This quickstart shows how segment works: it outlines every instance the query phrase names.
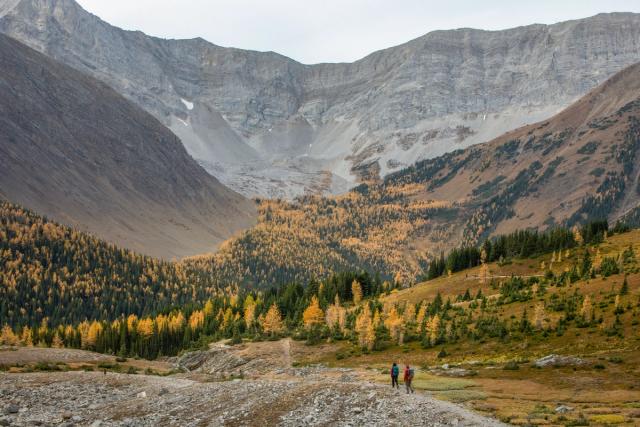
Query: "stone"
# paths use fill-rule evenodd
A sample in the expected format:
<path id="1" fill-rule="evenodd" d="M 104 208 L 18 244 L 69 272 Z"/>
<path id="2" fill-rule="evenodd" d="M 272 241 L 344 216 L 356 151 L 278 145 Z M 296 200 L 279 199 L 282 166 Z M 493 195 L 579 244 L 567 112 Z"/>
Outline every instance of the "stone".
<path id="1" fill-rule="evenodd" d="M 565 414 L 569 412 L 573 411 L 574 408 L 564 405 L 559 405 L 559 406 L 555 408 L 555 412 L 559 414 Z"/>
<path id="2" fill-rule="evenodd" d="M 555 354 L 551 354 L 536 360 L 534 363 L 535 367 L 541 368 L 551 366 L 557 367 L 570 366 L 579 366 L 587 364 L 586 361 L 577 357 L 569 356 L 563 356 Z"/>
<path id="3" fill-rule="evenodd" d="M 147 397 L 147 393 L 144 391 L 137 393 L 136 396 L 138 398 L 145 398 Z"/>
<path id="4" fill-rule="evenodd" d="M 4 409 L 5 414 L 16 414 L 19 412 L 20 408 L 20 407 L 14 404 L 10 404 Z"/>

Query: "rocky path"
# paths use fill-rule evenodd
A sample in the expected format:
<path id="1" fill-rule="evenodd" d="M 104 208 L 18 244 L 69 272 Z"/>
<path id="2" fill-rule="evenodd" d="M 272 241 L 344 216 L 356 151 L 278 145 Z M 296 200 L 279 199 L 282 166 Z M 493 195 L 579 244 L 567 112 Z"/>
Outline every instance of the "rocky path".
<path id="1" fill-rule="evenodd" d="M 478 415 L 459 406 L 437 400 L 426 393 L 406 394 L 402 391 L 368 381 L 377 374 L 370 371 L 317 366 L 291 367 L 304 352 L 319 351 L 319 347 L 299 345 L 287 339 L 234 346 L 216 342 L 207 350 L 193 352 L 163 362 L 183 372 L 169 376 L 142 375 L 97 371 L 78 371 L 23 373 L 0 373 L 0 425 L 30 426 L 37 425 L 72 426 L 272 426 L 497 426 L 499 422 Z M 3 353 L 5 358 L 39 361 L 102 360 L 96 353 L 32 348 Z"/>
<path id="2" fill-rule="evenodd" d="M 283 372 L 279 378 L 214 382 L 203 382 L 174 376 L 168 377 L 92 372 L 76 372 L 9 374 L 0 374 L 0 407 L 4 412 L 0 421 L 0 425 L 30 426 L 34 425 L 139 426 L 261 426 L 269 425 L 292 426 L 407 426 L 411 425 L 440 426 L 495 426 L 501 424 L 493 420 L 484 418 L 455 405 L 436 400 L 425 394 L 408 395 L 384 386 L 362 381 L 347 370 L 336 372 L 322 368 L 300 368 L 294 376 Z"/>

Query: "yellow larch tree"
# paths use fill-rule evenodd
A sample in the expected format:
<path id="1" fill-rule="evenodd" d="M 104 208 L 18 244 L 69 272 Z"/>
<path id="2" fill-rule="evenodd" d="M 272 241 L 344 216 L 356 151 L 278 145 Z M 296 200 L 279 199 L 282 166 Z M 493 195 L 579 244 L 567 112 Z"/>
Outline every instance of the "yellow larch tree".
<path id="1" fill-rule="evenodd" d="M 384 322 L 385 326 L 389 331 L 393 341 L 398 344 L 402 344 L 404 336 L 404 323 L 403 319 L 399 314 L 396 308 L 393 307 Z"/>
<path id="2" fill-rule="evenodd" d="M 54 348 L 63 348 L 64 346 L 64 344 L 58 332 L 56 332 L 53 337 L 51 347 Z"/>
<path id="3" fill-rule="evenodd" d="M 318 297 L 314 295 L 312 298 L 310 303 L 303 313 L 303 322 L 306 328 L 310 328 L 316 326 L 322 325 L 324 322 L 324 312 L 320 307 Z"/>
<path id="4" fill-rule="evenodd" d="M 137 333 L 145 338 L 148 338 L 152 336 L 154 331 L 154 324 L 153 319 L 149 318 L 145 318 L 140 320 L 139 320 L 137 324 Z"/>
<path id="5" fill-rule="evenodd" d="M 193 330 L 195 330 L 201 328 L 204 324 L 204 312 L 201 310 L 195 310 L 190 316 L 188 322 L 189 327 Z"/>
<path id="6" fill-rule="evenodd" d="M 330 305 L 327 309 L 325 317 L 326 324 L 331 328 L 335 328 L 340 331 L 344 333 L 346 329 L 346 309 L 341 306 L 340 300 L 338 294 L 336 294 L 334 304 Z"/>
<path id="7" fill-rule="evenodd" d="M 418 332 L 422 333 L 424 326 L 425 317 L 426 317 L 427 304 L 423 301 L 420 305 L 420 308 L 416 316 L 416 322 L 418 330 Z"/>
<path id="8" fill-rule="evenodd" d="M 352 291 L 353 299 L 353 303 L 356 305 L 360 303 L 362 299 L 363 295 L 362 287 L 360 283 L 356 280 L 354 280 L 351 287 Z"/>
<path id="9" fill-rule="evenodd" d="M 80 336 L 81 343 L 81 347 L 84 348 L 88 338 L 88 332 L 90 327 L 90 323 L 86 320 L 82 322 L 77 326 L 77 330 Z"/>
<path id="10" fill-rule="evenodd" d="M 208 299 L 204 306 L 203 311 L 205 317 L 209 317 L 213 315 L 214 306 L 212 301 Z"/>
<path id="11" fill-rule="evenodd" d="M 14 346 L 18 345 L 19 341 L 18 337 L 13 332 L 12 328 L 7 325 L 4 325 L 1 332 L 0 337 L 0 343 L 2 343 L 2 345 Z"/>
<path id="12" fill-rule="evenodd" d="M 431 318 L 430 318 L 428 322 L 426 327 L 428 336 L 431 343 L 435 344 L 438 338 L 440 327 L 440 318 L 438 314 L 436 314 Z"/>
<path id="13" fill-rule="evenodd" d="M 277 334 L 283 331 L 284 327 L 281 315 L 277 306 L 274 302 L 262 320 L 262 327 L 265 332 L 271 335 Z"/>
<path id="14" fill-rule="evenodd" d="M 183 327 L 185 323 L 185 319 L 184 314 L 180 311 L 177 312 L 177 313 L 170 315 L 169 320 L 169 330 L 174 333 L 180 331 Z"/>
<path id="15" fill-rule="evenodd" d="M 253 325 L 255 321 L 255 313 L 256 305 L 252 297 L 248 296 L 245 301 L 244 306 L 244 319 L 247 329 L 250 329 Z"/>
<path id="16" fill-rule="evenodd" d="M 87 348 L 91 349 L 95 348 L 96 343 L 99 335 L 103 329 L 102 324 L 96 321 L 92 321 L 87 330 L 86 337 L 82 344 L 83 348 Z"/>
<path id="17" fill-rule="evenodd" d="M 375 329 L 373 323 L 370 309 L 368 304 L 364 304 L 362 311 L 356 319 L 355 326 L 355 331 L 358 335 L 358 341 L 360 346 L 364 348 L 372 349 L 375 343 Z"/>

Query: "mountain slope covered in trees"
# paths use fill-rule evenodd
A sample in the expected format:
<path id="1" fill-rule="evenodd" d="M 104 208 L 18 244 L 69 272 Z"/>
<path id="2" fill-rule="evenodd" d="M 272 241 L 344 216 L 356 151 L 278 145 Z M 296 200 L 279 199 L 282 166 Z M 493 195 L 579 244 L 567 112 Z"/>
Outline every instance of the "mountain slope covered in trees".
<path id="1" fill-rule="evenodd" d="M 423 272 L 428 260 L 462 243 L 475 246 L 492 236 L 529 228 L 545 229 L 557 225 L 580 225 L 595 219 L 607 219 L 612 223 L 621 218 L 633 222 L 640 202 L 640 65 L 634 65 L 619 73 L 564 111 L 549 120 L 518 129 L 487 143 L 421 162 L 388 177 L 379 184 L 363 184 L 344 196 L 330 198 L 307 196 L 291 202 L 261 201 L 258 225 L 225 243 L 217 254 L 199 258 L 197 262 L 222 271 L 222 276 L 241 277 L 248 285 L 263 286 L 282 280 L 308 280 L 341 268 L 365 268 L 405 282 L 411 282 Z"/>
<path id="2" fill-rule="evenodd" d="M 53 324 L 67 323 L 72 324 L 88 319 L 113 319 L 119 316 L 133 314 L 141 315 L 154 313 L 171 307 L 204 301 L 217 290 L 213 277 L 198 272 L 181 264 L 160 260 L 122 249 L 90 235 L 53 222 L 19 206 L 0 201 L 0 318 L 2 322 L 14 325 L 34 325 L 45 319 Z"/>
<path id="3" fill-rule="evenodd" d="M 177 137 L 153 117 L 102 83 L 67 66 L 59 63 L 4 35 L 0 36 L 0 196 L 80 229 L 89 230 L 103 238 L 146 254 L 168 258 L 186 256 L 208 251 L 240 229 L 251 225 L 255 212 L 253 203 L 225 187 L 207 173 L 189 156 Z"/>

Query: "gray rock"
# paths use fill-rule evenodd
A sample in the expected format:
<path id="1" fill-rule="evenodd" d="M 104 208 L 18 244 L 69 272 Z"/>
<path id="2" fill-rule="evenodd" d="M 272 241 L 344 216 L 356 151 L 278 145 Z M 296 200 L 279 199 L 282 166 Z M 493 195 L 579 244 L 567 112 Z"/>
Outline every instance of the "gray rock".
<path id="1" fill-rule="evenodd" d="M 14 404 L 9 404 L 6 408 L 5 406 L 4 413 L 7 414 L 16 414 L 20 411 L 20 407 Z"/>
<path id="2" fill-rule="evenodd" d="M 584 360 L 576 357 L 570 356 L 563 356 L 555 354 L 551 354 L 536 360 L 534 363 L 535 366 L 541 368 L 551 366 L 557 367 L 568 366 L 580 366 L 589 363 Z"/>
<path id="3" fill-rule="evenodd" d="M 555 412 L 559 414 L 565 414 L 574 410 L 574 408 L 569 406 L 563 405 L 559 405 L 559 406 L 555 408 Z"/>

